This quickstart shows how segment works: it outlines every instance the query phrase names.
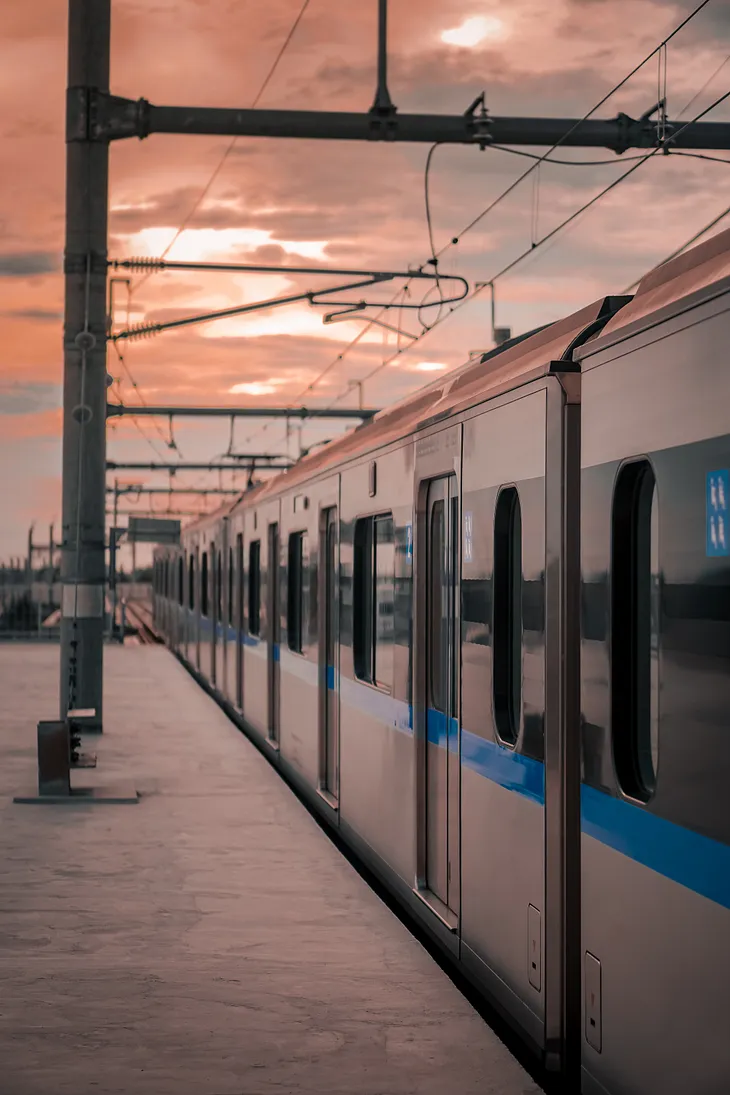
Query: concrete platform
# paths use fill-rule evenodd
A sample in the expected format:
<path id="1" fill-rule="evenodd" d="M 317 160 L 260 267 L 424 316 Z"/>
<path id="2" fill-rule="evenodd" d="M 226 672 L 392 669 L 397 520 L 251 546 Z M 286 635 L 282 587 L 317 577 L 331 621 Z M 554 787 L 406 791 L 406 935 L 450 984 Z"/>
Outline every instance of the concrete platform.
<path id="1" fill-rule="evenodd" d="M 12 803 L 13 794 L 34 780 L 36 721 L 56 714 L 58 648 L 8 644 L 0 649 L 0 1086 L 1 1095 L 283 1095 L 290 1092 L 324 1095 L 531 1095 L 539 1090 L 414 938 L 345 861 L 277 775 L 163 647 L 108 648 L 105 734 L 94 741 L 99 767 L 73 775 L 77 784 L 131 781 L 140 793 L 140 804 L 98 807 L 86 802 L 40 810 Z"/>

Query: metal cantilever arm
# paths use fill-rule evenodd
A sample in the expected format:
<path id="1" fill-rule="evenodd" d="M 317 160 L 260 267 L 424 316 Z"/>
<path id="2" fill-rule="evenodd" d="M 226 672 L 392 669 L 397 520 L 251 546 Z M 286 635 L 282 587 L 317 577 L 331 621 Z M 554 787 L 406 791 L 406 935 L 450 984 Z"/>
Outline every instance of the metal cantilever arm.
<path id="1" fill-rule="evenodd" d="M 342 319 L 352 318 L 360 319 L 394 333 L 402 337 L 406 337 L 416 341 L 420 337 L 377 318 L 360 314 L 361 309 L 358 303 L 349 308 L 344 308 L 340 311 L 329 313 L 323 317 L 323 323 L 327 324 L 336 322 Z"/>
<path id="2" fill-rule="evenodd" d="M 324 322 L 331 322 L 333 317 L 344 316 L 361 311 L 368 307 L 391 308 L 398 310 L 412 310 L 421 311 L 426 308 L 445 305 L 458 302 L 464 299 L 469 291 L 469 285 L 465 278 L 456 275 L 433 275 L 431 280 L 437 284 L 456 281 L 461 283 L 463 291 L 459 294 L 451 297 L 440 297 L 432 302 L 424 301 L 418 303 L 367 301 L 351 302 L 338 311 L 330 313 L 324 317 Z M 338 302 L 320 299 L 315 302 L 319 305 L 334 305 Z"/>
<path id="3" fill-rule="evenodd" d="M 145 324 L 127 328 L 108 337 L 112 342 L 149 336 L 166 330 L 245 314 L 269 308 L 307 301 L 312 305 L 326 306 L 341 303 L 321 298 L 328 294 L 337 294 L 391 281 L 399 277 L 410 277 L 411 274 L 375 273 L 365 279 L 336 286 L 294 294 L 222 310 L 194 315 L 161 323 Z M 464 299 L 470 287 L 464 278 L 454 275 L 419 274 L 420 278 L 436 282 L 457 281 L 464 287 L 461 295 L 437 301 L 440 304 L 451 303 Z M 388 302 L 364 301 L 352 302 L 356 307 L 350 310 L 361 310 L 368 307 L 387 308 L 412 308 L 426 307 L 430 305 L 392 304 Z"/>

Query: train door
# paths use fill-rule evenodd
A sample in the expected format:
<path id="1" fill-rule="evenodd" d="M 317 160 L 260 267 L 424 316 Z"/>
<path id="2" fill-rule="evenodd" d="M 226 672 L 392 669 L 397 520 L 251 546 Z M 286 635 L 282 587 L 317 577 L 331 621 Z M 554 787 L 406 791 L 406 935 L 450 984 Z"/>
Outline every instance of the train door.
<path id="1" fill-rule="evenodd" d="M 244 671 L 243 664 L 244 634 L 244 554 L 243 533 L 238 533 L 236 541 L 236 552 L 235 556 L 236 578 L 235 586 L 236 604 L 235 611 L 236 643 L 236 703 L 239 710 L 243 710 L 243 675 Z"/>
<path id="2" fill-rule="evenodd" d="M 184 587 L 185 579 L 184 554 L 181 552 L 178 556 L 176 562 L 176 573 L 177 577 L 175 593 L 175 606 L 174 610 L 175 626 L 175 649 L 179 652 L 184 641 L 184 617 L 185 613 L 184 604 L 184 595 L 185 591 Z"/>
<path id="3" fill-rule="evenodd" d="M 267 671 L 268 693 L 268 737 L 274 744 L 279 742 L 280 651 L 279 646 L 280 638 L 279 551 L 279 522 L 269 523 L 268 532 L 267 611 Z"/>
<path id="4" fill-rule="evenodd" d="M 459 540 L 458 503 L 456 477 L 452 475 L 433 480 L 428 487 L 425 537 L 426 577 L 425 691 L 423 699 L 426 716 L 425 789 L 425 887 L 451 912 L 458 916 L 459 902 L 459 818 L 460 758 L 458 708 L 457 588 Z"/>
<path id="5" fill-rule="evenodd" d="M 202 564 L 204 555 L 200 550 L 200 545 L 195 545 L 193 559 L 193 595 L 195 603 L 195 613 L 193 619 L 193 627 L 195 654 L 195 668 L 201 670 L 201 618 L 203 598 L 202 594 L 203 584 L 201 578 L 203 568 Z"/>
<path id="6" fill-rule="evenodd" d="M 210 593 L 209 619 L 210 625 L 210 680 L 212 684 L 216 684 L 217 672 L 217 635 L 219 619 L 220 557 L 220 551 L 216 543 L 211 543 L 209 551 L 210 583 L 211 588 Z"/>
<path id="7" fill-rule="evenodd" d="M 320 789 L 331 805 L 337 804 L 339 789 L 339 769 L 338 636 L 338 526 L 337 507 L 330 507 L 322 511 L 320 526 L 320 580 L 322 612 L 320 632 Z"/>

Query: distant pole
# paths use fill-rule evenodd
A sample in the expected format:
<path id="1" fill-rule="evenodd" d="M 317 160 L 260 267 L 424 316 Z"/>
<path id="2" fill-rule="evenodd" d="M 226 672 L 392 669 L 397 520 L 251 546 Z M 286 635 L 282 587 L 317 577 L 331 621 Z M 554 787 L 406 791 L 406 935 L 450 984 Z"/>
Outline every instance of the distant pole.
<path id="1" fill-rule="evenodd" d="M 48 589 L 48 601 L 49 611 L 53 604 L 54 569 L 54 526 L 52 522 L 49 527 L 49 566 Z"/>
<path id="2" fill-rule="evenodd" d="M 110 551 L 111 617 L 110 628 L 110 635 L 114 636 L 116 622 L 117 602 L 117 537 L 118 517 L 119 481 L 115 477 L 114 486 L 113 525 L 111 532 Z"/>
<path id="3" fill-rule="evenodd" d="M 28 534 L 27 560 L 26 569 L 27 576 L 26 580 L 29 587 L 32 585 L 33 563 L 33 525 L 31 525 Z"/>
<path id="4" fill-rule="evenodd" d="M 63 479 L 60 715 L 64 719 L 70 709 L 84 709 L 92 712 L 80 722 L 99 731 L 102 725 L 102 689 L 105 559 L 106 282 L 107 265 L 108 139 L 89 139 L 93 132 L 92 96 L 109 92 L 110 0 L 69 0 L 66 190 L 63 456 Z"/>
<path id="5" fill-rule="evenodd" d="M 376 96 L 370 112 L 386 116 L 395 114 L 395 109 L 390 96 L 387 84 L 387 20 L 388 0 L 378 0 L 378 72 Z"/>

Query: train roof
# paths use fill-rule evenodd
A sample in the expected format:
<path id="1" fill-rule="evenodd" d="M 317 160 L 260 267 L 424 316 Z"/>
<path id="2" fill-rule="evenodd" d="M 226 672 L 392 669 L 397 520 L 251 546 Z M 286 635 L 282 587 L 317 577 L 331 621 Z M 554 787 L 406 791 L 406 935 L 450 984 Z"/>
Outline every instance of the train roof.
<path id="1" fill-rule="evenodd" d="M 577 342 L 592 329 L 598 320 L 602 323 L 625 298 L 604 298 L 561 321 L 539 328 L 469 362 L 378 413 L 372 419 L 296 463 L 292 468 L 261 485 L 257 492 L 260 499 L 275 494 L 334 468 L 346 461 L 374 451 L 402 439 L 453 412 L 456 408 L 463 409 L 548 373 L 555 361 L 563 360 Z M 249 491 L 237 505 L 249 505 L 253 499 Z"/>
<path id="2" fill-rule="evenodd" d="M 635 328 L 652 316 L 678 305 L 684 300 L 730 277 L 730 230 L 725 230 L 703 243 L 655 268 L 642 279 L 632 300 L 609 321 L 602 332 L 601 341 L 629 327 Z"/>
<path id="3" fill-rule="evenodd" d="M 207 526 L 211 519 L 219 520 L 225 517 L 238 505 L 241 496 L 235 496 L 232 500 L 228 499 L 222 502 L 216 509 L 200 515 L 186 525 L 183 530 L 186 534 Z"/>
<path id="4" fill-rule="evenodd" d="M 188 532 L 204 526 L 212 519 L 220 518 L 336 468 L 346 461 L 375 451 L 404 438 L 449 415 L 477 405 L 497 395 L 547 374 L 556 362 L 569 360 L 577 347 L 584 344 L 597 347 L 618 332 L 639 326 L 651 316 L 730 276 L 730 229 L 649 272 L 640 282 L 635 297 L 605 297 L 566 318 L 516 338 L 428 384 L 341 437 L 300 459 L 292 468 L 261 483 L 238 498 L 195 520 L 184 529 Z"/>

